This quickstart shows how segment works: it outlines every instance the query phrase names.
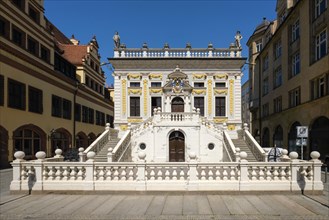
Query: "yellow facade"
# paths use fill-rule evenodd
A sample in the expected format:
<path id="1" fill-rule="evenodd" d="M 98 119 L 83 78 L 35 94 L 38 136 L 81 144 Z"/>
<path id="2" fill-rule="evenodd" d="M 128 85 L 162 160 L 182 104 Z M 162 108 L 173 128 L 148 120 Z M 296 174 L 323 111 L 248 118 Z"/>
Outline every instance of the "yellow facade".
<path id="1" fill-rule="evenodd" d="M 319 151 L 323 160 L 329 159 L 329 84 L 329 58 L 328 54 L 329 36 L 329 16 L 327 0 L 319 1 L 283 1 L 279 0 L 276 9 L 278 16 L 277 20 L 270 22 L 265 20 L 258 26 L 248 42 L 250 63 L 249 70 L 250 100 L 250 109 L 252 117 L 252 133 L 261 143 L 263 147 L 271 147 L 275 146 L 285 148 L 291 151 L 296 151 L 301 155 L 301 147 L 296 145 L 297 133 L 296 126 L 307 126 L 309 130 L 303 158 L 308 158 L 311 151 L 315 150 Z"/>
<path id="2" fill-rule="evenodd" d="M 62 149 L 66 153 L 80 147 L 86 148 L 98 135 L 104 131 L 105 122 L 113 121 L 113 103 L 108 92 L 104 88 L 105 79 L 99 63 L 99 58 L 89 51 L 92 46 L 96 51 L 98 47 L 95 37 L 88 45 L 83 45 L 86 49 L 85 53 L 89 55 L 89 59 L 82 60 L 80 64 L 72 61 L 60 55 L 55 44 L 72 44 L 69 39 L 56 41 L 58 34 L 62 34 L 43 16 L 43 2 L 25 0 L 20 6 L 8 1 L 0 1 L 1 14 L 0 20 L 4 25 L 4 31 L 0 35 L 0 88 L 0 104 L 1 168 L 9 166 L 8 162 L 14 160 L 13 155 L 16 150 L 24 150 L 27 159 L 32 159 L 37 151 L 41 150 L 46 152 L 48 156 L 52 156 L 57 147 Z M 65 70 L 57 69 L 59 62 L 72 70 Z M 32 18 L 29 13 L 30 8 L 36 11 L 38 17 Z M 86 77 L 92 84 L 86 84 Z M 32 40 L 36 43 L 34 48 Z M 88 108 L 88 118 L 86 112 Z"/>

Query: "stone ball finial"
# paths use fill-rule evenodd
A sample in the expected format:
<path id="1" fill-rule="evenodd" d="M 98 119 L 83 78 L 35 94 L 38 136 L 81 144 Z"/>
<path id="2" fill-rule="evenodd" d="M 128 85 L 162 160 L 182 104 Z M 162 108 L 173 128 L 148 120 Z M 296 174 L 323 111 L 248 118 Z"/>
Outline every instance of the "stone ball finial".
<path id="1" fill-rule="evenodd" d="M 190 159 L 191 160 L 196 160 L 196 153 L 192 151 L 191 152 L 190 151 L 188 155 Z"/>
<path id="2" fill-rule="evenodd" d="M 109 149 L 108 147 L 108 152 L 111 153 L 113 152 L 113 148 L 111 146 Z"/>
<path id="3" fill-rule="evenodd" d="M 81 146 L 78 150 L 80 153 L 84 151 L 84 148 L 82 147 Z"/>
<path id="4" fill-rule="evenodd" d="M 288 150 L 287 149 L 283 149 L 281 152 L 283 156 L 288 155 Z"/>
<path id="5" fill-rule="evenodd" d="M 18 151 L 14 153 L 14 157 L 19 160 L 21 160 L 25 157 L 25 153 L 22 151 Z"/>
<path id="6" fill-rule="evenodd" d="M 241 160 L 246 160 L 248 155 L 245 151 L 241 151 L 243 152 L 240 152 L 240 156 Z"/>
<path id="7" fill-rule="evenodd" d="M 241 151 L 240 148 L 237 147 L 236 150 L 237 153 Z"/>
<path id="8" fill-rule="evenodd" d="M 56 149 L 55 152 L 56 156 L 61 156 L 63 151 L 60 149 Z"/>
<path id="9" fill-rule="evenodd" d="M 87 158 L 90 159 L 92 159 L 93 160 L 96 155 L 96 153 L 92 151 L 89 151 L 87 154 Z"/>
<path id="10" fill-rule="evenodd" d="M 35 155 L 38 160 L 42 160 L 46 158 L 46 153 L 43 151 L 38 151 Z"/>
<path id="11" fill-rule="evenodd" d="M 310 154 L 310 155 L 313 160 L 318 159 L 319 159 L 320 155 L 321 154 L 317 151 L 312 151 Z"/>
<path id="12" fill-rule="evenodd" d="M 293 159 L 293 160 L 298 158 L 298 153 L 293 151 L 294 152 L 290 152 L 289 155 L 290 158 Z"/>
<path id="13" fill-rule="evenodd" d="M 146 157 L 146 153 L 144 151 L 140 151 L 138 154 L 138 157 L 140 161 L 144 161 Z"/>

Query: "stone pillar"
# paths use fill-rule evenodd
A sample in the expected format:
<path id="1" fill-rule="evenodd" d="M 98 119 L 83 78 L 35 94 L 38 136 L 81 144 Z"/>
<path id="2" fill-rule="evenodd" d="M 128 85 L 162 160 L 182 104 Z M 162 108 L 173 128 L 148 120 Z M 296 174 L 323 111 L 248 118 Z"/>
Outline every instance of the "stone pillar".
<path id="1" fill-rule="evenodd" d="M 83 184 L 84 184 L 84 190 L 94 191 L 95 190 L 94 185 L 94 162 L 95 152 L 91 151 L 90 150 L 87 154 L 87 159 L 89 159 L 85 162 L 84 163 L 86 171 L 85 172 L 85 180 Z"/>
<path id="2" fill-rule="evenodd" d="M 107 162 L 112 162 L 112 158 L 113 154 L 112 151 L 113 153 L 113 148 L 109 147 L 111 148 L 108 148 L 107 158 Z"/>
<path id="3" fill-rule="evenodd" d="M 21 163 L 25 161 L 23 158 L 25 157 L 25 153 L 22 151 L 19 151 L 15 152 L 14 156 L 16 159 L 12 162 L 13 172 L 13 179 L 10 185 L 10 190 L 13 191 L 17 191 L 21 190 L 21 172 L 22 167 Z"/>
<path id="4" fill-rule="evenodd" d="M 146 156 L 145 152 L 141 151 L 138 154 L 137 171 L 137 175 L 136 190 L 139 191 L 145 191 L 147 187 L 146 184 L 145 173 L 146 165 L 145 160 Z"/>
<path id="5" fill-rule="evenodd" d="M 189 191 L 194 191 L 198 190 L 198 185 L 197 168 L 197 158 L 195 152 L 189 152 L 189 156 L 188 154 L 190 160 L 189 163 L 189 181 L 187 187 Z"/>
<path id="6" fill-rule="evenodd" d="M 322 191 L 324 187 L 323 184 L 323 183 L 321 180 L 321 169 L 322 163 L 319 159 L 320 155 L 320 153 L 316 151 L 312 151 L 310 155 L 312 159 L 311 160 L 313 163 L 313 186 L 312 190 L 315 191 Z"/>
<path id="7" fill-rule="evenodd" d="M 46 153 L 42 151 L 40 151 L 35 154 L 35 155 L 37 159 L 34 163 L 34 178 L 29 176 L 29 178 L 32 178 L 29 180 L 29 195 L 31 192 L 33 188 L 33 191 L 43 191 L 43 163 L 46 157 Z M 30 180 L 31 181 L 33 182 L 30 183 Z M 31 187 L 30 185 L 31 184 Z"/>
<path id="8" fill-rule="evenodd" d="M 290 152 L 289 156 L 291 160 L 291 177 L 290 190 L 293 191 L 300 191 L 301 189 L 299 185 L 298 184 L 299 176 L 298 171 L 299 173 L 299 169 L 300 163 L 298 157 L 298 153 L 296 152 Z"/>
<path id="9" fill-rule="evenodd" d="M 249 163 L 246 158 L 247 158 L 247 153 L 243 151 L 241 152 L 240 153 L 240 179 L 239 190 L 242 191 L 249 191 L 251 187 L 248 175 L 248 169 Z"/>

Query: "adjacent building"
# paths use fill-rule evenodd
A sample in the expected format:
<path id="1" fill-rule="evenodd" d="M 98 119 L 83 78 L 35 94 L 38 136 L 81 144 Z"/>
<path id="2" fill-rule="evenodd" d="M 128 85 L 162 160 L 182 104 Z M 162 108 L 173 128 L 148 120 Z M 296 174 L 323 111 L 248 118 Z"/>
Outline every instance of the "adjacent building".
<path id="1" fill-rule="evenodd" d="M 103 131 L 106 122 L 113 122 L 113 105 L 108 90 L 104 88 L 105 78 L 100 65 L 100 56 L 98 52 L 99 46 L 95 36 L 87 44 L 81 45 L 73 36 L 70 40 L 54 26 L 44 15 L 44 8 L 43 1 L 22 0 L 0 1 L 0 133 L 0 157 L 1 167 L 8 167 L 8 162 L 12 161 L 14 152 L 18 150 L 24 151 L 27 159 L 34 158 L 35 153 L 41 150 L 46 152 L 47 156 L 51 156 L 56 148 L 61 148 L 66 153 L 72 149 L 80 147 L 86 147 Z"/>
<path id="2" fill-rule="evenodd" d="M 252 125 L 252 134 L 259 139 L 262 147 L 271 147 L 276 146 L 301 153 L 301 147 L 297 145 L 297 126 L 308 126 L 308 137 L 306 141 L 306 145 L 303 149 L 303 158 L 307 159 L 313 150 L 319 151 L 323 160 L 329 157 L 329 58 L 328 51 L 329 13 L 327 0 L 316 0 L 312 1 L 304 0 L 278 0 L 276 5 L 277 19 L 271 22 L 265 19 L 257 27 L 247 43 L 249 50 L 249 72 L 250 106 Z"/>

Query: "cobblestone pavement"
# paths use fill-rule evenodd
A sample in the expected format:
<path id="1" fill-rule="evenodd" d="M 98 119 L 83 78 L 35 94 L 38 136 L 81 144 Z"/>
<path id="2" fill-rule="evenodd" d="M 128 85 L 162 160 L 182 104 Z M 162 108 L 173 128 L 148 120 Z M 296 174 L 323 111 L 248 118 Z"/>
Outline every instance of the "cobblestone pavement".
<path id="1" fill-rule="evenodd" d="M 104 193 L 86 194 L 64 194 L 50 193 L 38 195 L 18 194 L 13 196 L 9 192 L 9 185 L 12 178 L 12 171 L 9 169 L 0 171 L 1 190 L 0 195 L 0 220 L 13 219 L 94 219 L 161 219 L 165 220 L 170 219 L 184 220 L 205 219 L 205 220 L 224 219 L 329 219 L 329 193 L 328 195 L 329 184 L 325 183 L 325 189 L 322 195 L 304 195 L 280 192 L 274 193 L 259 193 L 251 194 L 205 192 L 199 193 L 170 192 L 156 193 L 112 193 L 108 192 Z"/>

